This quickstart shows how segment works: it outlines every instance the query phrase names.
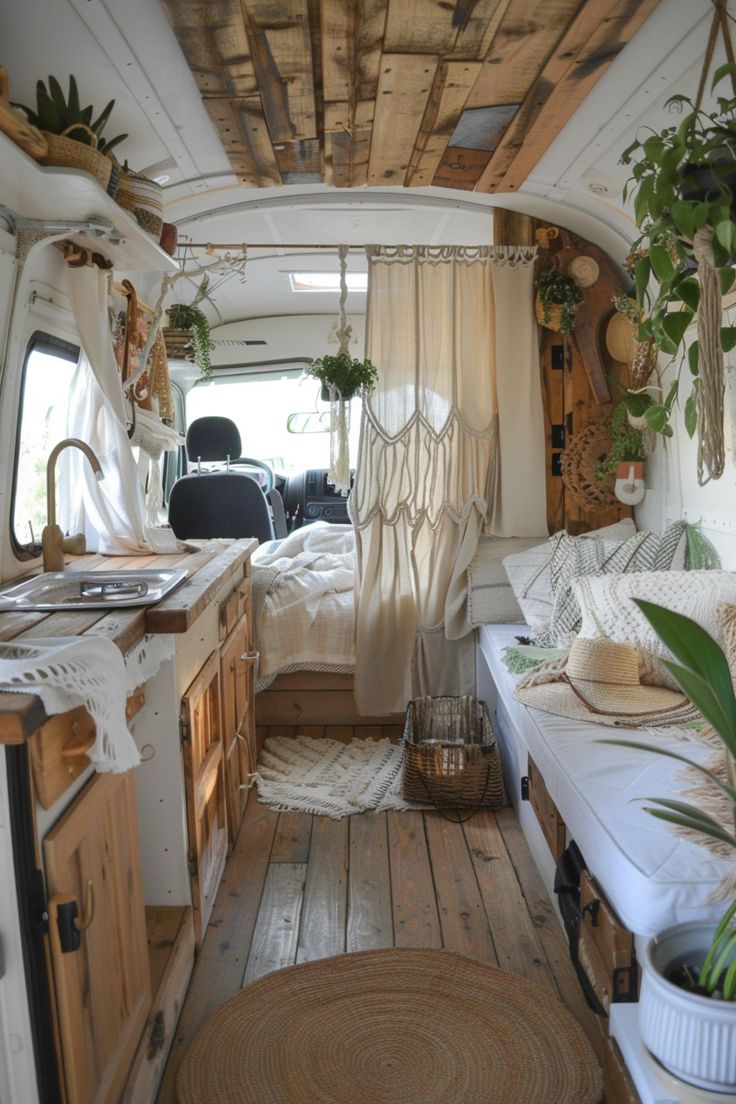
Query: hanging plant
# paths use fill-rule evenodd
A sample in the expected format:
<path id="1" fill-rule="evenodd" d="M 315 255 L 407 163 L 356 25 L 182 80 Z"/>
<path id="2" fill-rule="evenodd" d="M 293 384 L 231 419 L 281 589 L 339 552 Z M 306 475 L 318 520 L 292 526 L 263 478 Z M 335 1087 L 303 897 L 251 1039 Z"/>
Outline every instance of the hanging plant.
<path id="1" fill-rule="evenodd" d="M 198 304 L 208 297 L 207 292 L 209 279 L 206 275 L 202 280 L 193 300 L 188 304 L 176 303 L 166 310 L 171 328 L 180 331 L 191 331 L 193 360 L 199 366 L 202 377 L 210 377 L 212 369 L 210 354 L 214 347 L 210 334 L 210 323 Z"/>
<path id="2" fill-rule="evenodd" d="M 537 318 L 541 325 L 560 332 L 562 336 L 568 336 L 573 330 L 578 307 L 585 297 L 583 291 L 572 277 L 564 275 L 554 268 L 539 276 L 537 283 Z"/>
<path id="3" fill-rule="evenodd" d="M 370 391 L 375 387 L 378 377 L 377 370 L 370 360 L 352 359 L 348 353 L 339 353 L 334 355 L 329 354 L 313 359 L 306 370 L 307 374 L 319 380 L 323 386 L 323 397 L 328 401 L 332 398 L 331 389 L 336 393 L 335 397 L 344 400 L 351 398 L 357 393 L 363 391 Z"/>
<path id="4" fill-rule="evenodd" d="M 628 408 L 627 401 L 625 400 L 616 407 L 611 420 L 611 445 L 606 457 L 596 465 L 595 476 L 597 480 L 602 480 L 616 471 L 619 464 L 624 463 L 643 463 L 646 459 L 646 455 L 643 431 L 637 428 L 631 427 L 627 420 Z"/>

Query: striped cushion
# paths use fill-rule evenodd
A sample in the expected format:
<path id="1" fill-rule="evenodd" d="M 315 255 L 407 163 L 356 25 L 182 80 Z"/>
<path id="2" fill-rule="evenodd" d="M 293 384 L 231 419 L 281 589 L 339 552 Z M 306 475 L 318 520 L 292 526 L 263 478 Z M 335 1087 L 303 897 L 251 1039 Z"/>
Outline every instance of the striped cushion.
<path id="1" fill-rule="evenodd" d="M 624 542 L 602 541 L 579 541 L 563 533 L 558 536 L 550 564 L 550 576 L 552 599 L 552 614 L 549 631 L 536 641 L 544 646 L 567 647 L 580 630 L 581 612 L 572 583 L 579 576 L 675 570 L 684 570 L 687 544 L 687 530 L 685 522 L 676 522 L 660 534 L 647 531 L 638 532 Z"/>

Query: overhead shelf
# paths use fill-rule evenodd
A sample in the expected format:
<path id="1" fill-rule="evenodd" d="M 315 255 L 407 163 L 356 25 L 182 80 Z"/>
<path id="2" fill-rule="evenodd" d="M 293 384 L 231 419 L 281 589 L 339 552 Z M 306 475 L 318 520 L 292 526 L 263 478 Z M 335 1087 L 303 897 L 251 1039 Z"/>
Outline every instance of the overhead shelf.
<path id="1" fill-rule="evenodd" d="M 111 232 L 100 238 L 93 233 L 75 232 L 65 236 L 83 247 L 100 253 L 113 262 L 115 268 L 126 271 L 148 271 L 171 272 L 178 270 L 178 265 L 138 224 L 134 218 L 105 193 L 96 180 L 89 174 L 62 167 L 45 167 L 32 160 L 4 134 L 0 132 L 0 162 L 4 169 L 0 181 L 0 204 L 10 210 L 18 218 L 48 222 L 55 220 L 80 222 L 93 221 L 109 224 Z"/>

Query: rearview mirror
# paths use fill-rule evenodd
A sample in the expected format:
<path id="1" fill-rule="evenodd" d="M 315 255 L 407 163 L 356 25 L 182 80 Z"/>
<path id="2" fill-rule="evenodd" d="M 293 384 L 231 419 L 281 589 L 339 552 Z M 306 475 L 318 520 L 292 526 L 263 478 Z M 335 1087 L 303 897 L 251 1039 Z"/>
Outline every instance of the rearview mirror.
<path id="1" fill-rule="evenodd" d="M 325 433 L 330 431 L 330 415 L 329 411 L 318 412 L 314 411 L 293 413 L 288 415 L 286 424 L 287 432 L 293 434 Z"/>

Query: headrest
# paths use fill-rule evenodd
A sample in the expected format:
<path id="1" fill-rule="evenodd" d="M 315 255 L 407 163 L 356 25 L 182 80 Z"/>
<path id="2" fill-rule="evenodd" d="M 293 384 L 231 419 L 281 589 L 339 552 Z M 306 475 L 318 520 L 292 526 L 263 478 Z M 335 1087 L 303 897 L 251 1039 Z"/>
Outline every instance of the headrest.
<path id="1" fill-rule="evenodd" d="M 194 420 L 188 428 L 186 436 L 186 446 L 188 459 L 195 462 L 199 459 L 206 461 L 225 461 L 229 456 L 232 461 L 241 456 L 241 437 L 236 425 L 230 418 L 219 416 L 206 416 Z"/>

